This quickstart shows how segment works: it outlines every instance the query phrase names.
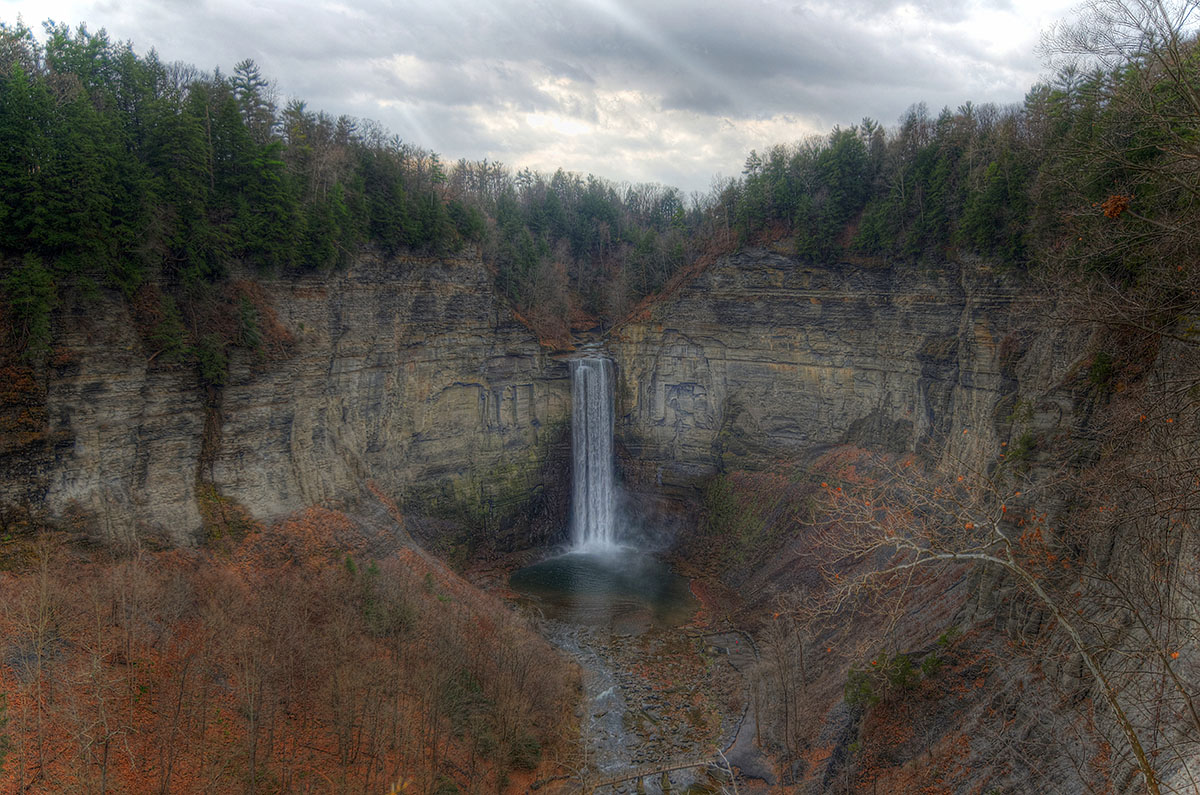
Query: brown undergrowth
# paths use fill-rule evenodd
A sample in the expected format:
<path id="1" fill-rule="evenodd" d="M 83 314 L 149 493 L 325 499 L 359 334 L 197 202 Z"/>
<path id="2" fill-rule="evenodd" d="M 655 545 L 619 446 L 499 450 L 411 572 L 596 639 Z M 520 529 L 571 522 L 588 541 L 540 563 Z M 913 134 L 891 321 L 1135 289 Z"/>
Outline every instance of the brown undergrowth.
<path id="1" fill-rule="evenodd" d="M 36 553 L 13 573 L 0 575 L 0 690 L 6 693 L 10 750 L 0 773 L 0 792 L 388 792 L 524 791 L 523 781 L 547 765 L 569 739 L 576 688 L 573 670 L 511 611 L 415 548 L 384 544 L 343 512 L 313 507 L 269 528 L 251 523 L 240 537 L 224 534 L 215 548 L 115 556 L 50 533 L 35 538 Z"/>
<path id="2" fill-rule="evenodd" d="M 1102 791 L 1113 774 L 1104 739 L 1079 704 L 1080 690 L 1061 675 L 1071 656 L 1044 638 L 1045 624 L 1028 624 L 1031 610 L 1011 585 L 991 572 L 955 562 L 915 572 L 898 587 L 859 592 L 853 600 L 838 597 L 838 586 L 888 562 L 879 553 L 847 556 L 843 547 L 853 528 L 840 526 L 836 515 L 825 509 L 831 495 L 869 493 L 889 470 L 880 468 L 877 452 L 841 445 L 806 463 L 777 462 L 766 472 L 723 472 L 710 485 L 697 533 L 683 541 L 688 565 L 703 578 L 704 606 L 722 621 L 750 629 L 759 644 L 760 660 L 751 674 L 752 692 L 757 693 L 758 743 L 774 762 L 779 784 L 815 791 L 914 793 L 1018 791 L 1034 782 L 1069 787 L 1084 781 Z M 892 466 L 920 468 L 920 462 L 900 458 Z M 744 550 L 744 564 L 731 563 L 732 551 Z M 726 566 L 719 572 L 713 558 L 723 551 Z"/>

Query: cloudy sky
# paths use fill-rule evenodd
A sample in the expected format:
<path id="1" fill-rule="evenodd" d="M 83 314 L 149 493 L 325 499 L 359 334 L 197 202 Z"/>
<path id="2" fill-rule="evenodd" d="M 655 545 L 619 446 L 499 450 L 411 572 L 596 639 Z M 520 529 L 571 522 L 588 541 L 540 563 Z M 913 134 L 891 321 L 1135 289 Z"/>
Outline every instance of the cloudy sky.
<path id="1" fill-rule="evenodd" d="M 792 141 L 870 116 L 891 126 L 911 103 L 925 100 L 933 110 L 965 102 L 1016 102 L 1044 70 L 1034 51 L 1040 32 L 1068 13 L 1075 0 L 405 0 L 0 0 L 0 20 L 35 26 L 45 19 L 104 28 L 116 39 L 131 40 L 139 53 L 155 47 L 162 58 L 230 72 L 237 61 L 252 57 L 275 83 L 281 98 L 300 97 L 312 108 L 377 120 L 400 136 L 452 159 L 489 157 L 513 166 L 591 172 L 617 180 L 654 181 L 705 191 L 716 174 L 737 175 L 749 150 Z"/>

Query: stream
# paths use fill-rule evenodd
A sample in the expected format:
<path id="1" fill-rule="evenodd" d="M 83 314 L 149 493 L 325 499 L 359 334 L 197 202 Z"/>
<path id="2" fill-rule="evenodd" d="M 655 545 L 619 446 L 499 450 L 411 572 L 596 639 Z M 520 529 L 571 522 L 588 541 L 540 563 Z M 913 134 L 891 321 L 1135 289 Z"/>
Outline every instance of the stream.
<path id="1" fill-rule="evenodd" d="M 584 701 L 580 727 L 583 775 L 591 782 L 618 777 L 655 766 L 718 759 L 717 749 L 731 748 L 745 713 L 746 684 L 742 671 L 755 657 L 739 633 L 706 633 L 691 623 L 699 606 L 686 581 L 657 558 L 626 547 L 605 552 L 568 552 L 514 572 L 509 583 L 527 610 L 539 617 L 543 635 L 578 661 L 584 673 Z M 616 783 L 599 792 L 714 792 L 713 781 L 705 766 L 642 778 Z"/>

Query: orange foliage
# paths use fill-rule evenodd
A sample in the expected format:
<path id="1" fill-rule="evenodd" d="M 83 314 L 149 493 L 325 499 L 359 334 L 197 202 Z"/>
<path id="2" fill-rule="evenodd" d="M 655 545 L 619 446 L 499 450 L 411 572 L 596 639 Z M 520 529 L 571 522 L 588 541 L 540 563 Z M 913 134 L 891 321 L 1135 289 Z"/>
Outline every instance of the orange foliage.
<path id="1" fill-rule="evenodd" d="M 566 325 L 561 323 L 545 322 L 540 318 L 536 319 L 528 317 L 513 308 L 512 313 L 515 320 L 532 332 L 542 347 L 556 351 L 570 351 L 575 349 Z"/>
<path id="2" fill-rule="evenodd" d="M 428 791 L 443 776 L 463 787 L 499 790 L 520 749 L 557 743 L 573 706 L 567 666 L 501 603 L 477 590 L 417 550 L 402 547 L 373 561 L 365 549 L 378 550 L 386 539 L 366 535 L 338 511 L 313 506 L 268 529 L 257 526 L 223 553 L 175 550 L 116 559 L 43 535 L 31 566 L 0 579 L 1 692 L 7 693 L 11 750 L 0 774 L 0 792 L 108 791 L 113 792 L 381 792 L 407 782 L 411 791 Z M 459 682 L 479 683 L 477 702 L 457 701 Z M 492 736 L 487 749 L 475 742 L 475 725 Z"/>
<path id="3" fill-rule="evenodd" d="M 1129 195 L 1112 194 L 1105 201 L 1101 203 L 1101 208 L 1105 216 L 1110 219 L 1115 219 L 1119 218 L 1121 214 L 1127 210 L 1133 197 Z"/>
<path id="4" fill-rule="evenodd" d="M 570 303 L 568 322 L 571 330 L 575 332 L 585 332 L 593 329 L 601 325 L 601 320 L 595 316 L 585 311 L 580 305 L 577 296 L 572 295 L 572 299 Z"/>

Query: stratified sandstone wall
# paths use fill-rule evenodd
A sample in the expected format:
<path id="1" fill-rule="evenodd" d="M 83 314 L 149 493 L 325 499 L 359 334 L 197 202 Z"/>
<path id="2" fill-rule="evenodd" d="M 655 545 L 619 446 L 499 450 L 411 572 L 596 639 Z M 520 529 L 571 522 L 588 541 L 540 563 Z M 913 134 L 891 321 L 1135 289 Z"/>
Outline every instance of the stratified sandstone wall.
<path id="1" fill-rule="evenodd" d="M 235 362 L 223 396 L 220 442 L 210 476 L 231 497 L 265 515 L 279 515 L 300 506 L 353 493 L 367 478 L 419 511 L 423 500 L 452 500 L 478 511 L 502 510 L 534 489 L 547 447 L 562 434 L 571 409 L 567 364 L 548 357 L 527 329 L 513 320 L 510 310 L 496 296 L 490 275 L 477 259 L 440 259 L 365 262 L 337 279 L 292 279 L 263 284 L 275 303 L 281 321 L 297 337 L 296 353 L 280 366 L 260 367 L 248 353 Z"/>
<path id="2" fill-rule="evenodd" d="M 996 454 L 1016 421 L 1058 423 L 1057 400 L 1069 411 L 1070 395 L 1055 396 L 1049 388 L 1081 353 L 1068 333 L 1023 333 L 1020 323 L 1031 295 L 1014 280 L 997 276 L 981 266 L 949 266 L 930 272 L 906 267 L 816 266 L 761 250 L 750 250 L 720 260 L 668 298 L 616 330 L 610 346 L 619 367 L 617 437 L 632 460 L 630 477 L 682 494 L 719 469 L 763 468 L 775 459 L 805 458 L 827 446 L 849 442 L 897 449 L 925 449 L 975 462 Z M 1021 384 L 1039 384 L 1038 398 L 1022 419 L 1017 411 Z"/>
<path id="3" fill-rule="evenodd" d="M 153 362 L 122 302 L 106 299 L 61 319 L 47 393 L 47 430 L 35 444 L 7 445 L 0 454 L 0 503 L 25 504 L 59 519 L 77 517 L 110 538 L 156 537 L 183 544 L 194 542 L 201 523 L 195 493 L 200 478 L 265 520 L 320 501 L 354 499 L 371 479 L 387 495 L 416 511 L 437 506 L 481 516 L 506 512 L 537 488 L 549 445 L 560 439 L 569 415 L 569 374 L 564 364 L 550 358 L 496 296 L 490 275 L 477 257 L 365 259 L 344 273 L 283 279 L 263 284 L 280 321 L 296 339 L 290 355 L 270 361 L 245 350 L 235 351 L 217 409 L 209 409 L 193 369 Z"/>
<path id="4" fill-rule="evenodd" d="M 204 398 L 194 369 L 166 367 L 150 358 L 123 302 L 109 299 L 93 299 L 60 317 L 55 330 L 55 349 L 45 383 L 45 424 L 31 441 L 0 437 L 0 509 L 23 509 L 34 516 L 75 524 L 121 542 L 152 535 L 183 543 L 201 525 L 194 494 L 204 423 Z"/>
<path id="5" fill-rule="evenodd" d="M 344 273 L 283 278 L 261 284 L 280 322 L 296 340 L 288 355 L 268 359 L 242 348 L 232 354 L 228 381 L 215 404 L 207 399 L 193 368 L 154 362 L 122 302 L 108 298 L 60 317 L 47 388 L 45 431 L 32 443 L 0 438 L 0 506 L 25 504 L 56 517 L 92 522 L 109 538 L 160 537 L 175 543 L 193 542 L 201 524 L 195 488 L 201 480 L 266 520 L 314 503 L 355 498 L 369 481 L 412 513 L 452 514 L 472 527 L 494 527 L 547 485 L 562 486 L 570 475 L 565 466 L 547 472 L 551 449 L 563 445 L 570 416 L 569 370 L 513 319 L 478 257 L 364 259 Z M 759 249 L 723 258 L 641 317 L 617 328 L 608 343 L 618 371 L 616 434 L 626 461 L 626 477 L 643 487 L 686 498 L 715 470 L 766 467 L 778 458 L 804 458 L 840 442 L 918 450 L 979 462 L 996 455 L 1001 441 L 1014 438 L 1014 423 L 1046 435 L 1071 419 L 1073 396 L 1053 388 L 1080 359 L 1083 337 L 1030 325 L 1028 288 L 976 266 L 947 266 L 928 272 L 903 267 L 814 266 Z"/>

